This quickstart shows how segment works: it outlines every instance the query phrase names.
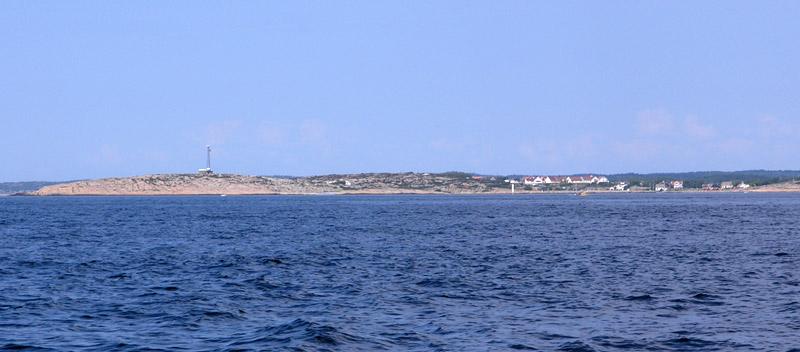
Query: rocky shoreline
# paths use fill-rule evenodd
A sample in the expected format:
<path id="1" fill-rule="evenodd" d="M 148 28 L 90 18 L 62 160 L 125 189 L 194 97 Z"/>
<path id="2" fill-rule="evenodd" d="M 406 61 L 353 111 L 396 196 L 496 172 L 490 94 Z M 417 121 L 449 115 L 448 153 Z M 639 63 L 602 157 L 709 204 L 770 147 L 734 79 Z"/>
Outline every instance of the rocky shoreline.
<path id="1" fill-rule="evenodd" d="M 498 191 L 497 187 L 493 187 L 489 184 L 458 175 L 440 174 L 402 173 L 397 174 L 383 173 L 335 175 L 289 178 L 224 174 L 164 174 L 80 181 L 46 186 L 28 194 L 40 196 L 90 195 L 284 195 L 323 194 L 420 194 L 439 193 L 448 194 L 471 193 L 492 193 Z"/>
<path id="2" fill-rule="evenodd" d="M 510 185 L 501 178 L 487 178 L 473 177 L 465 173 L 408 173 L 373 173 L 333 175 L 302 177 L 282 177 L 250 176 L 230 174 L 163 174 L 78 181 L 43 186 L 36 191 L 22 194 L 38 196 L 97 196 L 200 195 L 275 195 L 372 194 L 511 194 Z M 786 182 L 750 188 L 747 192 L 800 192 L 800 183 Z M 577 190 L 554 190 L 550 191 L 528 190 L 518 186 L 515 193 L 524 194 L 574 194 Z M 582 188 L 581 193 L 620 193 L 599 187 Z M 686 189 L 669 193 L 688 193 L 709 192 L 698 189 Z M 631 193 L 647 193 L 653 191 L 634 191 Z M 710 191 L 713 192 L 738 192 L 739 190 L 733 191 Z"/>

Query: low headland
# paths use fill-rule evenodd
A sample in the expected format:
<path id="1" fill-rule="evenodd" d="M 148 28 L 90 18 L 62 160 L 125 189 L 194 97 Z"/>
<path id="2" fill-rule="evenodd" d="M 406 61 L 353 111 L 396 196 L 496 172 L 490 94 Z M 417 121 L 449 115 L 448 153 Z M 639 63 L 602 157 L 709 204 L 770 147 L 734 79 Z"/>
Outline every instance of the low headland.
<path id="1" fill-rule="evenodd" d="M 194 174 L 162 174 L 128 177 L 99 179 L 46 184 L 37 189 L 20 191 L 18 195 L 50 196 L 117 195 L 123 196 L 148 195 L 298 195 L 321 194 L 518 194 L 628 192 L 800 192 L 800 171 L 757 171 L 723 173 L 641 174 L 550 176 L 496 176 L 457 172 L 435 173 L 368 173 L 297 177 L 250 176 L 231 174 L 200 173 Z M 714 182 L 727 178 L 731 180 Z M 677 179 L 689 175 L 686 179 Z"/>
<path id="2" fill-rule="evenodd" d="M 304 177 L 282 177 L 250 176 L 230 174 L 163 174 L 118 178 L 112 178 L 81 181 L 46 186 L 28 194 L 41 196 L 60 195 L 256 195 L 294 195 L 317 194 L 409 194 L 442 193 L 450 194 L 465 193 L 483 193 L 492 192 L 496 188 L 469 177 L 464 178 L 446 174 L 400 173 L 371 173 L 367 174 L 335 175 Z"/>

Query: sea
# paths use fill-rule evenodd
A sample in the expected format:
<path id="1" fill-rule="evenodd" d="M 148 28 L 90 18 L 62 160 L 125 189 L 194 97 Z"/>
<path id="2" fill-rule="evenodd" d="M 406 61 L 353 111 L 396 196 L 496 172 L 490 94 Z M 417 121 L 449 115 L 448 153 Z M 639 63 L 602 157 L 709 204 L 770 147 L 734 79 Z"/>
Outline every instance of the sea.
<path id="1" fill-rule="evenodd" d="M 665 193 L 659 194 L 524 195 L 255 196 L 78 197 L 0 197 L 0 350 L 51 351 L 712 351 L 800 351 L 800 195 L 748 193 Z"/>

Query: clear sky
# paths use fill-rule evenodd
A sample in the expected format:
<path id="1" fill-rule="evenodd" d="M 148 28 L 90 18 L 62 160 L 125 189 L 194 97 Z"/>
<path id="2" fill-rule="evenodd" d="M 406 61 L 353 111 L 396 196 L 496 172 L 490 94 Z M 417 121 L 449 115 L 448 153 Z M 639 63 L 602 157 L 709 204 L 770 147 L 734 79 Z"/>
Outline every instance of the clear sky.
<path id="1" fill-rule="evenodd" d="M 549 174 L 800 168 L 800 1 L 366 1 L 92 1 L 2 1 L 0 14 L 0 181 L 55 180 L 194 171 L 205 164 L 204 145 L 214 147 L 214 167 L 221 172 L 266 175 L 293 175 L 385 171 L 434 172 L 452 170 L 502 174 Z"/>

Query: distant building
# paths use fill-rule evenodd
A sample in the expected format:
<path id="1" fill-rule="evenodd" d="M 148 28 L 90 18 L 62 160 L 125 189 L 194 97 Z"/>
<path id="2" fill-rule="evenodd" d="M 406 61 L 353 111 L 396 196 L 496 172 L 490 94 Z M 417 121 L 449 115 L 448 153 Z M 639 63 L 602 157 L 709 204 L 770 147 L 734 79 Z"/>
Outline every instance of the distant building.
<path id="1" fill-rule="evenodd" d="M 750 185 L 743 182 L 738 185 L 737 184 L 737 188 L 742 189 L 747 189 L 751 187 Z"/>
<path id="2" fill-rule="evenodd" d="M 707 191 L 711 191 L 716 189 L 715 185 L 711 183 L 704 183 L 706 184 L 702 184 L 702 190 Z"/>
<path id="3" fill-rule="evenodd" d="M 668 189 L 667 183 L 663 182 L 659 182 L 654 186 L 654 190 L 657 192 L 661 192 L 669 190 Z"/>
<path id="4" fill-rule="evenodd" d="M 682 189 L 684 188 L 684 184 L 683 181 L 679 180 L 675 180 L 670 183 L 670 184 L 673 189 Z"/>
<path id="5" fill-rule="evenodd" d="M 558 184 L 564 183 L 569 184 L 592 184 L 607 183 L 609 182 L 608 178 L 604 176 L 584 175 L 578 175 L 574 176 L 528 176 L 521 179 L 523 184 L 532 186 Z"/>
<path id="6" fill-rule="evenodd" d="M 567 183 L 576 184 L 589 184 L 593 183 L 591 177 L 589 176 L 568 176 L 567 179 Z"/>
<path id="7" fill-rule="evenodd" d="M 565 180 L 566 180 L 566 183 L 573 184 L 588 184 L 592 183 L 590 178 L 586 176 L 567 176 Z"/>
<path id="8" fill-rule="evenodd" d="M 615 185 L 611 187 L 610 186 L 610 190 L 617 191 L 624 191 L 628 186 L 629 185 L 625 182 L 620 182 Z"/>
<path id="9" fill-rule="evenodd" d="M 720 189 L 724 190 L 729 189 L 733 189 L 734 186 L 732 181 L 722 181 L 720 185 Z"/>
<path id="10" fill-rule="evenodd" d="M 609 182 L 608 178 L 604 176 L 586 175 L 578 175 L 576 176 L 570 176 L 566 177 L 566 183 L 577 184 L 590 184 L 607 183 Z"/>
<path id="11" fill-rule="evenodd" d="M 522 180 L 523 185 L 536 185 L 542 183 L 540 182 L 537 183 L 537 180 L 541 178 L 540 177 L 536 177 L 528 176 L 526 178 L 525 176 Z"/>
<path id="12" fill-rule="evenodd" d="M 535 186 L 545 184 L 552 184 L 561 182 L 561 178 L 554 176 L 538 176 L 534 177 L 529 175 L 528 177 L 524 177 L 522 181 L 524 185 L 530 185 Z"/>

